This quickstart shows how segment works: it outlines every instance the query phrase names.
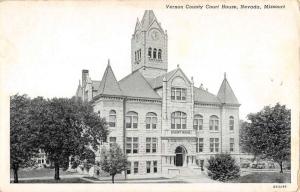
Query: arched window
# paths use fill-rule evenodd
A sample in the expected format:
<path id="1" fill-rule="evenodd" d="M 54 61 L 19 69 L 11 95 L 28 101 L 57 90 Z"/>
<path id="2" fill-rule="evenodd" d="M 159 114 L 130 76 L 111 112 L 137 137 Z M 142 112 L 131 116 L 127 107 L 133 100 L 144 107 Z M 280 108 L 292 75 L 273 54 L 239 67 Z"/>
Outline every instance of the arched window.
<path id="1" fill-rule="evenodd" d="M 193 126 L 195 130 L 202 130 L 203 128 L 203 116 L 198 114 L 194 116 L 194 121 Z"/>
<path id="2" fill-rule="evenodd" d="M 135 61 L 137 61 L 137 52 L 135 50 L 134 54 L 135 52 Z"/>
<path id="3" fill-rule="evenodd" d="M 139 60 L 141 60 L 141 49 L 139 49 Z"/>
<path id="4" fill-rule="evenodd" d="M 148 49 L 148 57 L 151 58 L 152 56 L 152 48 L 150 46 Z"/>
<path id="5" fill-rule="evenodd" d="M 186 119 L 187 121 L 186 113 L 178 111 L 171 113 L 171 129 L 186 129 Z"/>
<path id="6" fill-rule="evenodd" d="M 116 127 L 116 111 L 115 110 L 111 110 L 109 113 L 109 126 L 112 127 Z"/>
<path id="7" fill-rule="evenodd" d="M 157 49 L 155 47 L 153 50 L 153 58 L 156 59 Z"/>
<path id="8" fill-rule="evenodd" d="M 218 131 L 219 129 L 219 118 L 217 116 L 213 115 L 211 117 L 210 115 L 209 124 L 209 130 L 212 131 Z"/>
<path id="9" fill-rule="evenodd" d="M 157 115 L 155 113 L 151 112 L 150 112 L 146 114 L 146 129 L 152 129 L 150 128 L 155 129 L 156 129 L 157 125 Z"/>
<path id="10" fill-rule="evenodd" d="M 229 130 L 232 131 L 234 130 L 234 118 L 235 117 L 231 116 L 229 118 Z"/>
<path id="11" fill-rule="evenodd" d="M 160 48 L 158 51 L 158 59 L 161 60 L 162 50 Z"/>
<path id="12" fill-rule="evenodd" d="M 132 128 L 136 129 L 138 124 L 138 114 L 136 112 L 130 111 L 131 112 L 127 112 L 126 117 L 126 128 Z"/>

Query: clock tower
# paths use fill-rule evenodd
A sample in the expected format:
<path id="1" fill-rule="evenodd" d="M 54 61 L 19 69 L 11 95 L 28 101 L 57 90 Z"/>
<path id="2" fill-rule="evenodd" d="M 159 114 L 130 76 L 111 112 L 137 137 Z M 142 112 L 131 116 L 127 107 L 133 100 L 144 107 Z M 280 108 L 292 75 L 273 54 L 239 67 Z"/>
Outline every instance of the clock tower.
<path id="1" fill-rule="evenodd" d="M 145 78 L 154 78 L 163 74 L 167 72 L 168 68 L 168 56 L 167 43 L 168 39 L 166 31 L 163 30 L 160 23 L 157 20 L 152 10 L 146 10 L 143 17 L 141 23 L 138 18 L 135 27 L 134 33 L 131 40 L 131 58 L 132 72 L 138 70 L 142 73 Z"/>

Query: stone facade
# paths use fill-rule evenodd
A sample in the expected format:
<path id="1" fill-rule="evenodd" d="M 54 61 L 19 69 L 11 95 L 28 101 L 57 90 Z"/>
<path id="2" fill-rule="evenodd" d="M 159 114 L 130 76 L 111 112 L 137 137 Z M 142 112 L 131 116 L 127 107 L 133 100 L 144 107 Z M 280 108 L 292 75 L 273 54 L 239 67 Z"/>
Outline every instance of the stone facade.
<path id="1" fill-rule="evenodd" d="M 110 133 L 107 139 L 107 147 L 109 142 L 116 142 L 127 154 L 131 164 L 127 171 L 127 177 L 143 176 L 153 176 L 164 174 L 180 173 L 183 168 L 198 170 L 205 170 L 205 165 L 209 157 L 218 153 L 227 152 L 236 157 L 239 156 L 239 104 L 225 76 L 219 91 L 217 95 L 212 94 L 202 88 L 195 87 L 193 80 L 188 78 L 179 67 L 172 71 L 168 72 L 167 49 L 167 36 L 151 10 L 146 10 L 142 22 L 137 21 L 136 28 L 131 43 L 132 73 L 117 82 L 109 63 L 101 81 L 92 81 L 87 70 L 83 70 L 82 81 L 77 90 L 76 96 L 91 103 L 94 107 L 95 112 L 108 121 Z M 162 50 L 159 59 L 157 53 L 154 60 L 153 49 Z M 152 52 L 148 53 L 150 47 Z"/>

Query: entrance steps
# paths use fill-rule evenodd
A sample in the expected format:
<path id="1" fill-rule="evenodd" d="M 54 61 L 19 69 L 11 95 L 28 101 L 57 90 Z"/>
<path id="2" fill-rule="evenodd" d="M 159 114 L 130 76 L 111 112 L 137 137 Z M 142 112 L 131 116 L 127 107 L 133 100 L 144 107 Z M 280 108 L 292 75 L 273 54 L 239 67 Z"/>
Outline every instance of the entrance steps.
<path id="1" fill-rule="evenodd" d="M 187 177 L 193 177 L 197 176 L 196 177 L 201 175 L 205 175 L 204 171 L 200 171 L 202 170 L 198 167 L 172 167 L 174 168 L 169 168 L 168 173 L 167 172 L 168 177 L 182 177 L 180 176 Z"/>

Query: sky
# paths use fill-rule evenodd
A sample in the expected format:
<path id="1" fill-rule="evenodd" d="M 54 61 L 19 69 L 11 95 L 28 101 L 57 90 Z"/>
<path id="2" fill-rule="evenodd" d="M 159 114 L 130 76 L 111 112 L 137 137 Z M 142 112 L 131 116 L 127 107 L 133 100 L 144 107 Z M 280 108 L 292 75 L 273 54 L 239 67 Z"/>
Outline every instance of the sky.
<path id="1" fill-rule="evenodd" d="M 247 114 L 261 110 L 266 105 L 274 105 L 277 101 L 292 108 L 298 105 L 299 91 L 299 17 L 295 3 L 286 4 L 286 8 L 278 10 L 209 10 L 189 9 L 179 10 L 166 8 L 166 4 L 175 4 L 171 2 L 161 3 L 154 3 L 133 1 L 129 3 L 124 1 L 101 1 L 33 2 L 14 2 L 1 2 L 0 8 L 0 92 L 6 96 L 18 93 L 27 94 L 31 97 L 42 96 L 49 98 L 56 97 L 70 97 L 74 95 L 80 78 L 82 69 L 88 69 L 93 80 L 101 80 L 109 58 L 117 80 L 121 79 L 131 72 L 130 49 L 131 38 L 137 18 L 141 19 L 145 9 L 153 9 L 156 16 L 162 27 L 168 34 L 168 65 L 169 71 L 173 69 L 178 65 L 189 78 L 193 76 L 196 88 L 202 83 L 213 95 L 217 93 L 226 72 L 227 78 L 241 105 L 240 110 L 240 118 L 244 120 Z M 201 5 L 221 3 L 216 1 L 209 3 L 202 1 Z M 182 1 L 176 4 L 185 5 Z"/>

